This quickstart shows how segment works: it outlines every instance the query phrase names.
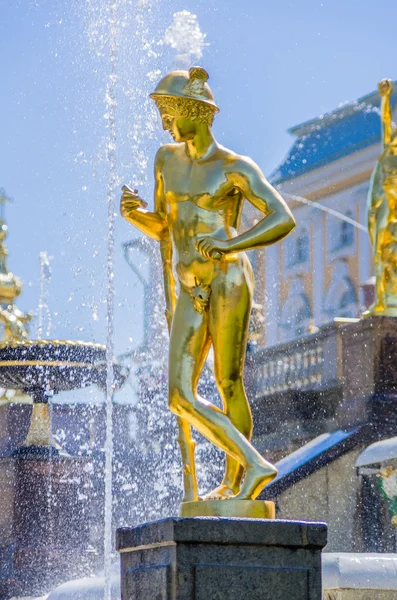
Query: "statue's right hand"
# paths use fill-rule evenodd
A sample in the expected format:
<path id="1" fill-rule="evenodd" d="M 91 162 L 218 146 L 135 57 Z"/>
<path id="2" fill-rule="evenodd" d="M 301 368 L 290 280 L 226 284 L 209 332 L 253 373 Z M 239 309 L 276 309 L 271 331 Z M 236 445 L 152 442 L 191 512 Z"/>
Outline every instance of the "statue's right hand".
<path id="1" fill-rule="evenodd" d="M 140 207 L 142 208 L 146 208 L 147 204 L 138 194 L 138 190 L 133 190 L 127 186 L 125 184 L 122 188 L 123 193 L 121 198 L 120 205 L 120 212 L 123 217 L 128 217 L 130 213 Z"/>
<path id="2" fill-rule="evenodd" d="M 379 94 L 381 97 L 385 96 L 390 95 L 393 89 L 393 83 L 391 79 L 384 79 L 379 82 L 378 87 Z"/>

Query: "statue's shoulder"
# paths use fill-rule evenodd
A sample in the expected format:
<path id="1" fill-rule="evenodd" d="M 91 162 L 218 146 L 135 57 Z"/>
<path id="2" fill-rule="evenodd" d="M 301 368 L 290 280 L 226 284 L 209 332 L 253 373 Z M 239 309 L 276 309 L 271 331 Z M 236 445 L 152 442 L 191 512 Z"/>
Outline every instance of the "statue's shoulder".
<path id="1" fill-rule="evenodd" d="M 220 145 L 220 150 L 223 154 L 227 161 L 228 168 L 236 171 L 240 173 L 242 172 L 249 173 L 259 168 L 256 164 L 250 157 L 239 154 Z"/>
<path id="2" fill-rule="evenodd" d="M 184 144 L 180 143 L 171 143 L 169 144 L 165 144 L 161 146 L 158 150 L 156 154 L 156 162 L 159 160 L 163 160 L 169 156 L 173 155 L 177 152 L 179 152 L 181 148 L 183 148 Z"/>
<path id="3" fill-rule="evenodd" d="M 219 144 L 218 145 L 218 159 L 219 157 L 225 160 L 226 160 L 227 164 L 233 165 L 239 162 L 243 157 L 237 153 L 230 149 Z"/>

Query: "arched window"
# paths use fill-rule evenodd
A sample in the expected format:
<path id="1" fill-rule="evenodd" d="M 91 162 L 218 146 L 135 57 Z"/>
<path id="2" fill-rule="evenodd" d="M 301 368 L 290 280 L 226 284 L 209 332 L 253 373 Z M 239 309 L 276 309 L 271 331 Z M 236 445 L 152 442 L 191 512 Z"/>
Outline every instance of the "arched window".
<path id="1" fill-rule="evenodd" d="M 358 313 L 358 296 L 354 284 L 349 275 L 348 268 L 348 264 L 343 260 L 338 260 L 335 265 L 334 274 L 334 279 L 325 293 L 323 309 L 323 321 L 332 321 L 334 317 L 356 317 Z"/>
<path id="2" fill-rule="evenodd" d="M 285 264 L 287 268 L 290 267 L 307 262 L 309 260 L 310 250 L 310 240 L 308 230 L 305 228 L 301 228 L 296 232 L 289 236 L 284 243 L 284 249 L 286 256 Z"/>

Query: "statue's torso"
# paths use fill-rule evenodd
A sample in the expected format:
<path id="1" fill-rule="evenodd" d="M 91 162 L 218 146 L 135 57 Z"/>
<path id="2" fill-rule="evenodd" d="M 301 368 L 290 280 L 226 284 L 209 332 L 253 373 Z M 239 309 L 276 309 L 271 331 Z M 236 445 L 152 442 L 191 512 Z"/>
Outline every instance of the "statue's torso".
<path id="1" fill-rule="evenodd" d="M 375 210 L 375 224 L 373 233 L 374 245 L 374 250 L 375 254 L 380 252 L 385 242 L 385 233 L 389 224 L 397 221 L 397 199 L 396 195 L 397 183 L 397 149 L 393 146 L 389 144 L 379 158 L 371 178 L 370 187 L 368 197 L 368 209 L 370 214 L 371 210 Z"/>
<path id="2" fill-rule="evenodd" d="M 196 281 L 209 285 L 219 268 L 219 261 L 204 258 L 196 249 L 196 244 L 202 235 L 212 235 L 223 240 L 235 236 L 239 224 L 243 200 L 241 194 L 234 186 L 232 171 L 232 157 L 222 150 L 216 153 L 211 159 L 201 162 L 191 161 L 186 155 L 183 145 L 176 145 L 164 161 L 162 172 L 166 205 L 166 210 L 173 242 L 177 275 L 187 287 L 194 286 Z M 229 262 L 238 262 L 246 257 L 235 255 L 227 257 Z"/>

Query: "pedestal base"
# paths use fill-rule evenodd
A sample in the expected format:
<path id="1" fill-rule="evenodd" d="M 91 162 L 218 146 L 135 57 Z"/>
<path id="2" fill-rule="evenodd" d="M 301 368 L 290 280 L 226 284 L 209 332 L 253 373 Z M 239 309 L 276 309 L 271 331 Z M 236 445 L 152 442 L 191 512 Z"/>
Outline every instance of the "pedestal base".
<path id="1" fill-rule="evenodd" d="M 2 516 L 0 522 L 0 598 L 41 596 L 63 581 L 81 576 L 86 572 L 99 567 L 97 558 L 91 547 L 90 514 L 92 510 L 92 500 L 90 482 L 86 469 L 90 459 L 79 457 L 52 456 L 50 461 L 46 448 L 24 447 L 17 457 L 0 458 L 0 512 Z"/>
<path id="2" fill-rule="evenodd" d="M 117 530 L 117 549 L 121 554 L 121 582 L 122 600 L 285 600 L 290 597 L 296 600 L 321 600 L 321 549 L 326 545 L 326 525 L 322 523 L 310 523 L 278 520 L 210 518 L 171 518 L 131 528 L 125 528 Z"/>
<path id="3" fill-rule="evenodd" d="M 181 504 L 179 512 L 181 517 L 225 517 L 267 519 L 275 519 L 275 503 L 271 501 L 239 500 L 227 499 L 229 500 L 216 500 L 192 502 L 186 502 Z"/>

